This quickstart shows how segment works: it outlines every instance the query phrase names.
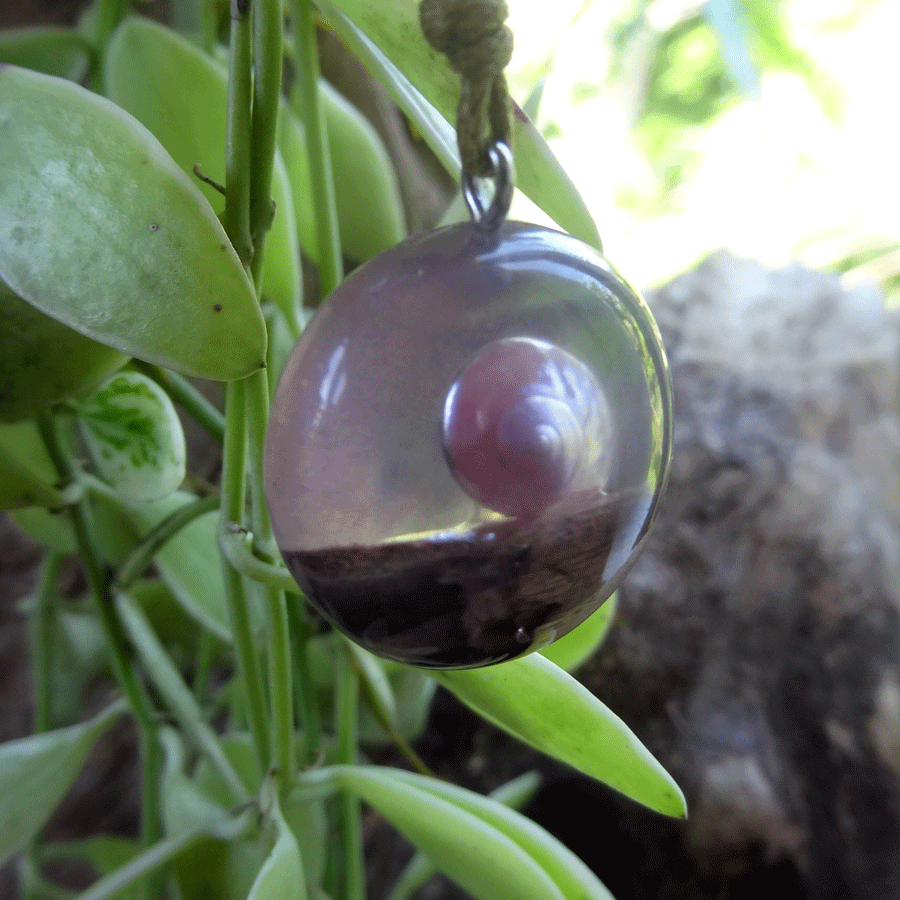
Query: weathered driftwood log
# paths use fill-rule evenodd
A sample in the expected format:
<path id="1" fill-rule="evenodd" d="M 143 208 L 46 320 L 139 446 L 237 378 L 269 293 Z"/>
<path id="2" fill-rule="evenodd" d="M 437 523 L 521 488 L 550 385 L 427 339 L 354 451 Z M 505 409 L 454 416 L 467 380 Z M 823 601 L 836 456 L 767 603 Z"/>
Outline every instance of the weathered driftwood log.
<path id="1" fill-rule="evenodd" d="M 872 290 L 844 290 L 835 278 L 794 266 L 777 272 L 721 252 L 650 297 L 669 353 L 676 397 L 674 462 L 666 497 L 646 550 L 620 592 L 620 614 L 605 646 L 579 674 L 585 683 L 633 726 L 684 787 L 691 812 L 686 828 L 665 841 L 670 855 L 655 860 L 648 844 L 642 870 L 633 872 L 633 894 L 619 888 L 619 900 L 631 897 L 744 897 L 742 886 L 784 883 L 795 895 L 813 900 L 898 900 L 900 896 L 900 320 Z M 615 841 L 600 849 L 599 872 L 615 864 Z M 759 880 L 764 868 L 773 880 Z"/>

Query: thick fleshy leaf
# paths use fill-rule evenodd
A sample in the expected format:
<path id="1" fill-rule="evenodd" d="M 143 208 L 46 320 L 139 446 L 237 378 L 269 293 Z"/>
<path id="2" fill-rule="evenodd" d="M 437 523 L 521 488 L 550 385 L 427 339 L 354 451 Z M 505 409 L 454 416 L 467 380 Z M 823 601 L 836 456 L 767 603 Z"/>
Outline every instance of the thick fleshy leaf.
<path id="1" fill-rule="evenodd" d="M 248 829 L 248 817 L 244 815 L 237 818 L 227 818 L 213 827 L 201 827 L 158 842 L 136 856 L 129 862 L 96 881 L 90 888 L 78 895 L 78 900 L 109 900 L 123 897 L 123 893 L 139 880 L 162 865 L 175 863 L 181 865 L 187 855 L 191 857 L 192 869 L 199 877 L 200 891 L 193 893 L 184 893 L 183 896 L 202 897 L 206 900 L 244 900 L 246 893 L 217 893 L 210 889 L 205 877 L 204 860 L 195 858 L 194 852 L 198 847 L 209 843 L 208 837 L 211 832 L 218 838 L 222 847 L 244 846 L 244 842 L 237 839 Z M 234 877 L 228 884 L 234 884 L 243 871 L 242 861 L 238 861 L 233 870 Z"/>
<path id="2" fill-rule="evenodd" d="M 126 362 L 128 357 L 113 348 L 92 340 L 44 313 L 16 295 L 0 281 L 0 320 L 3 324 L 0 334 L 0 422 L 13 422 L 32 418 L 54 402 L 72 397 L 84 390 L 89 390 Z"/>
<path id="3" fill-rule="evenodd" d="M 320 6 L 331 28 L 356 51 L 355 45 L 372 43 L 382 52 L 447 123 L 455 121 L 459 94 L 459 78 L 450 68 L 444 57 L 431 49 L 425 40 L 419 25 L 417 0 L 321 0 Z M 534 125 L 518 107 L 513 118 L 513 137 L 517 182 L 520 189 L 566 231 L 599 248 L 600 240 L 596 226 L 582 198 Z M 416 118 L 417 108 L 407 108 L 403 102 L 405 90 L 384 80 L 386 70 L 370 68 L 371 74 L 380 79 L 429 142 L 428 119 L 422 124 Z M 348 37 L 351 31 L 362 32 L 369 41 L 361 41 L 359 35 Z M 371 53 L 360 61 L 368 67 L 371 63 Z M 431 146 L 439 156 L 438 148 Z"/>
<path id="4" fill-rule="evenodd" d="M 82 767 L 87 756 L 97 739 L 126 708 L 123 703 L 117 702 L 89 721 L 78 725 L 34 735 L 0 744 L 0 867 L 12 856 L 26 847 L 37 834 L 68 791 Z"/>
<path id="5" fill-rule="evenodd" d="M 64 512 L 53 513 L 40 507 L 29 507 L 7 511 L 8 518 L 21 530 L 43 546 L 58 553 L 73 553 L 78 549 L 68 515 Z"/>
<path id="6" fill-rule="evenodd" d="M 566 900 L 613 900 L 612 896 L 586 865 L 564 845 L 533 822 L 497 799 L 480 795 L 440 780 L 393 769 L 390 775 L 397 780 L 446 800 L 475 816 L 511 839 L 545 870 Z"/>
<path id="7" fill-rule="evenodd" d="M 181 896 L 209 900 L 245 900 L 267 856 L 267 848 L 258 837 L 226 841 L 217 837 L 214 831 L 201 839 L 175 862 L 174 869 Z M 166 834 L 170 836 L 188 833 L 220 820 L 223 812 L 234 801 L 226 785 L 215 780 L 218 776 L 212 775 L 212 783 L 221 784 L 221 790 L 217 793 L 211 790 L 210 768 L 206 759 L 201 759 L 196 777 L 190 778 L 185 772 L 185 750 L 176 731 L 168 730 L 161 733 L 165 759 L 160 787 L 162 815 Z M 235 758 L 226 742 L 223 746 L 230 760 Z M 248 791 L 256 788 L 258 781 L 251 787 L 248 783 Z"/>
<path id="8" fill-rule="evenodd" d="M 193 375 L 224 380 L 244 377 L 264 365 L 266 337 L 263 318 L 250 282 L 210 205 L 154 137 L 139 122 L 112 103 L 72 83 L 12 66 L 0 67 L 0 276 L 19 297 L 88 336 L 131 355 Z"/>
<path id="9" fill-rule="evenodd" d="M 150 130 L 192 180 L 195 164 L 204 175 L 224 185 L 227 106 L 227 70 L 177 33 L 148 20 L 134 17 L 124 20 L 113 35 L 104 58 L 105 89 L 108 96 Z M 285 311 L 299 307 L 301 300 L 301 281 L 296 229 L 292 212 L 294 204 L 283 161 L 279 153 L 276 158 L 272 188 L 276 213 L 265 243 L 262 292 Z M 215 212 L 219 215 L 224 208 L 224 196 L 209 184 L 195 180 Z"/>
<path id="10" fill-rule="evenodd" d="M 46 451 L 42 440 L 34 423 L 26 421 L 13 424 L 0 424 L 0 509 L 7 510 L 37 506 L 51 508 L 58 508 L 65 504 L 64 498 L 54 485 L 58 479 L 57 473 Z"/>
<path id="11" fill-rule="evenodd" d="M 304 900 L 308 897 L 300 852 L 297 841 L 282 814 L 277 801 L 274 801 L 271 811 L 271 824 L 275 833 L 275 842 L 258 875 L 246 900 Z"/>
<path id="12" fill-rule="evenodd" d="M 162 818 L 166 834 L 172 836 L 220 821 L 225 816 L 226 808 L 215 802 L 193 781 L 185 773 L 185 751 L 179 735 L 172 728 L 161 729 L 159 738 L 163 748 L 164 762 L 160 783 L 160 797 Z"/>
<path id="13" fill-rule="evenodd" d="M 249 795 L 239 776 L 232 768 L 213 729 L 207 724 L 205 716 L 194 694 L 187 686 L 171 658 L 155 633 L 146 616 L 139 606 L 129 595 L 123 593 L 116 596 L 116 607 L 125 630 L 130 637 L 151 681 L 185 734 L 189 735 L 194 744 L 218 770 L 230 787 L 232 802 L 245 802 Z"/>
<path id="14" fill-rule="evenodd" d="M 341 243 L 344 253 L 353 260 L 363 262 L 406 237 L 404 213 L 396 175 L 380 137 L 366 118 L 327 82 L 320 79 L 320 97 L 327 133 L 332 169 L 339 175 L 335 184 L 335 198 Z M 308 257 L 318 264 L 319 258 L 315 214 L 311 198 L 308 151 L 304 129 L 296 113 L 285 103 L 280 107 L 278 145 L 287 170 L 294 200 L 296 225 L 301 246 Z M 360 191 L 365 193 L 365 203 L 360 202 Z"/>
<path id="15" fill-rule="evenodd" d="M 78 82 L 84 77 L 94 52 L 93 47 L 83 34 L 73 30 L 46 27 L 0 30 L 0 62 L 27 68 Z"/>
<path id="16" fill-rule="evenodd" d="M 200 516 L 172 537 L 161 549 L 154 559 L 161 577 L 184 610 L 196 621 L 224 641 L 231 643 L 231 626 L 227 605 L 221 558 L 217 544 L 218 512 L 213 511 Z M 164 501 L 134 505 L 129 514 L 135 525 L 142 531 L 148 531 L 160 522 L 168 515 L 196 498 L 189 494 L 179 492 Z M 258 611 L 254 624 L 258 629 L 262 623 L 262 612 Z"/>
<path id="17" fill-rule="evenodd" d="M 538 653 L 488 668 L 454 671 L 432 671 L 431 675 L 484 718 L 526 743 L 615 788 L 638 802 L 667 815 L 681 817 L 686 815 L 685 799 L 677 784 L 622 721 L 577 681 Z"/>
<path id="18" fill-rule="evenodd" d="M 99 474 L 108 483 L 127 501 L 153 501 L 167 498 L 181 485 L 186 473 L 186 447 L 181 422 L 169 397 L 155 382 L 138 372 L 124 371 L 110 378 L 78 406 L 78 417 L 83 437 Z"/>
<path id="19" fill-rule="evenodd" d="M 346 644 L 360 672 L 363 694 L 379 720 L 394 727 L 397 719 L 397 706 L 391 685 L 386 674 L 383 661 L 355 643 L 347 640 Z"/>
<path id="20" fill-rule="evenodd" d="M 406 235 L 405 218 L 396 175 L 380 137 L 368 120 L 326 81 L 320 81 L 321 105 L 327 131 L 331 165 L 337 176 L 335 180 L 335 198 L 341 243 L 345 254 L 355 261 L 363 262 L 404 239 Z M 361 203 L 361 191 L 366 200 Z"/>
<path id="21" fill-rule="evenodd" d="M 338 786 L 360 797 L 376 809 L 412 843 L 421 849 L 442 872 L 479 900 L 515 900 L 526 897 L 530 900 L 561 900 L 565 897 L 541 865 L 513 839 L 480 816 L 404 777 L 405 773 L 381 767 L 341 766 L 334 769 L 334 778 Z"/>
<path id="22" fill-rule="evenodd" d="M 78 860 L 88 864 L 102 877 L 120 869 L 133 861 L 140 851 L 140 846 L 136 840 L 110 834 L 98 834 L 81 840 L 52 845 L 41 849 L 41 858 L 51 860 Z M 143 900 L 146 894 L 141 884 L 133 883 L 116 895 L 118 900 Z"/>
<path id="23" fill-rule="evenodd" d="M 391 900 L 410 900 L 438 871 L 424 853 L 417 852 L 406 866 L 396 881 L 390 895 Z M 525 773 L 491 792 L 490 798 L 514 809 L 519 809 L 530 800 L 540 785 L 541 778 L 535 771 Z"/>
<path id="24" fill-rule="evenodd" d="M 617 603 L 617 594 L 614 593 L 598 610 L 573 630 L 539 652 L 556 665 L 568 672 L 573 670 L 587 660 L 603 641 L 612 623 Z"/>

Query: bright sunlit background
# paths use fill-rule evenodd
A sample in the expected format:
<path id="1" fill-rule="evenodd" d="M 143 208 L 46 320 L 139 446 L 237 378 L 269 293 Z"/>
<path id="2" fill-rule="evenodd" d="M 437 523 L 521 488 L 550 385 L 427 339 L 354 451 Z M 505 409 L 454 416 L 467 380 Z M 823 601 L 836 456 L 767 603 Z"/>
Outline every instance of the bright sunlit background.
<path id="1" fill-rule="evenodd" d="M 892 0 L 718 0 L 706 3 L 656 0 L 508 0 L 516 47 L 509 73 L 513 97 L 532 111 L 540 93 L 537 123 L 583 195 L 602 233 L 606 254 L 634 283 L 647 287 L 677 274 L 720 246 L 778 267 L 796 258 L 809 266 L 842 272 L 849 283 L 878 283 L 886 288 L 894 303 L 900 296 L 900 128 L 897 123 L 896 41 L 900 30 L 900 5 Z"/>

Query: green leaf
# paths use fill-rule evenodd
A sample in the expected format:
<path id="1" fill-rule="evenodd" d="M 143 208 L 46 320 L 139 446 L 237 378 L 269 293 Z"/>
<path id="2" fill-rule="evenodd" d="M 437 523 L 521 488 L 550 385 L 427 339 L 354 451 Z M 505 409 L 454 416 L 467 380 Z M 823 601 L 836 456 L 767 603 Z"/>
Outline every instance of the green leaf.
<path id="1" fill-rule="evenodd" d="M 128 863 L 95 882 L 89 889 L 78 895 L 77 900 L 105 900 L 122 896 L 122 892 L 139 879 L 160 866 L 174 861 L 180 862 L 187 853 L 208 842 L 208 834 L 213 833 L 223 841 L 229 841 L 228 846 L 242 846 L 243 842 L 236 840 L 247 828 L 247 818 L 243 816 L 236 819 L 225 819 L 212 828 L 203 827 L 160 841 L 135 857 Z M 226 895 L 211 893 L 184 894 L 184 896 L 202 897 L 206 900 L 218 900 L 221 896 L 230 900 L 242 900 L 246 895 Z M 242 870 L 238 865 L 233 873 L 238 877 Z M 200 875 L 203 871 L 202 862 L 197 868 Z"/>
<path id="2" fill-rule="evenodd" d="M 185 774 L 185 751 L 179 735 L 171 728 L 160 729 L 159 740 L 163 747 L 164 761 L 160 782 L 161 811 L 165 832 L 168 836 L 175 836 L 202 826 L 210 826 L 225 817 L 226 809 L 212 800 L 200 787 Z"/>
<path id="3" fill-rule="evenodd" d="M 0 509 L 7 510 L 38 506 L 57 509 L 65 504 L 64 496 L 54 487 L 58 475 L 45 449 L 37 428 L 33 422 L 21 422 L 13 424 L 0 424 Z"/>
<path id="4" fill-rule="evenodd" d="M 603 641 L 612 623 L 617 605 L 617 595 L 615 592 L 601 607 L 586 620 L 567 634 L 538 652 L 565 671 L 570 672 L 587 660 Z"/>
<path id="5" fill-rule="evenodd" d="M 345 254 L 357 262 L 363 262 L 406 238 L 405 218 L 396 175 L 386 150 L 378 134 L 366 118 L 334 88 L 324 80 L 319 80 L 320 96 L 327 133 L 331 164 L 335 174 L 335 197 L 341 243 Z M 361 202 L 360 191 L 364 192 L 365 201 Z"/>
<path id="6" fill-rule="evenodd" d="M 341 244 L 345 255 L 362 263 L 406 237 L 405 218 L 396 175 L 380 137 L 366 118 L 327 82 L 321 78 L 319 82 L 321 104 L 327 132 L 331 165 L 337 176 L 335 181 L 336 203 Z M 308 257 L 318 264 L 319 254 L 315 212 L 311 198 L 308 150 L 304 128 L 299 118 L 287 103 L 282 103 L 279 113 L 278 147 L 285 162 L 294 201 L 296 226 L 301 246 Z M 365 203 L 360 202 L 360 188 L 365 190 Z"/>
<path id="7" fill-rule="evenodd" d="M 360 672 L 362 689 L 368 703 L 371 704 L 378 719 L 395 727 L 397 719 L 397 704 L 382 661 L 368 651 L 351 641 L 347 641 L 346 645 Z"/>
<path id="8" fill-rule="evenodd" d="M 263 318 L 250 281 L 209 204 L 152 135 L 140 123 L 112 103 L 72 83 L 12 66 L 0 67 L 0 276 L 18 296 L 87 336 L 132 355 L 192 375 L 225 380 L 244 377 L 264 365 L 266 338 Z"/>
<path id="9" fill-rule="evenodd" d="M 87 722 L 66 728 L 42 733 L 0 744 L 0 866 L 26 847 L 38 833 L 68 791 L 82 767 L 87 756 L 97 739 L 127 707 L 118 701 Z"/>
<path id="10" fill-rule="evenodd" d="M 84 35 L 76 31 L 61 28 L 35 27 L 0 31 L 0 63 L 19 66 L 74 81 L 82 81 L 94 54 L 94 48 Z"/>
<path id="11" fill-rule="evenodd" d="M 391 773 L 393 778 L 443 799 L 470 813 L 508 837 L 543 868 L 567 900 L 612 900 L 612 896 L 592 872 L 576 855 L 532 821 L 496 799 L 480 795 L 440 780 L 393 769 Z"/>
<path id="12" fill-rule="evenodd" d="M 133 17 L 124 19 L 110 40 L 104 60 L 104 76 L 107 95 L 149 129 L 188 176 L 194 180 L 194 165 L 198 166 L 203 175 L 224 185 L 225 167 L 228 71 L 174 31 L 145 19 Z M 276 213 L 265 243 L 262 290 L 290 317 L 290 310 L 299 308 L 302 291 L 296 227 L 292 212 L 294 202 L 281 154 L 276 154 L 272 187 Z M 206 182 L 195 181 L 217 215 L 224 211 L 224 196 Z"/>
<path id="13" fill-rule="evenodd" d="M 252 736 L 247 732 L 232 732 L 221 736 L 219 742 L 226 757 L 246 788 L 249 795 L 257 791 L 262 777 Z M 198 760 L 193 776 L 196 783 L 208 796 L 224 807 L 232 803 L 232 792 L 227 782 L 205 756 Z"/>
<path id="14" fill-rule="evenodd" d="M 417 0 L 321 0 L 319 5 L 330 27 L 358 56 L 361 62 L 392 94 L 446 166 L 448 161 L 443 139 L 435 145 L 434 113 L 427 113 L 420 120 L 423 104 L 406 105 L 410 84 L 446 123 L 455 121 L 459 95 L 459 78 L 449 67 L 444 56 L 433 51 L 426 42 L 419 26 Z M 581 196 L 534 125 L 517 107 L 513 119 L 513 143 L 518 187 L 565 230 L 600 249 L 600 240 L 596 226 Z M 373 66 L 372 48 L 373 44 L 404 77 L 405 84 L 389 77 L 390 72 L 383 64 Z M 458 161 L 447 170 L 458 175 Z"/>
<path id="15" fill-rule="evenodd" d="M 524 742 L 615 788 L 638 802 L 666 815 L 681 817 L 687 815 L 683 793 L 671 777 L 621 720 L 577 681 L 540 654 L 533 655 L 483 669 L 431 672 L 432 677 L 487 720 Z"/>
<path id="16" fill-rule="evenodd" d="M 41 859 L 46 860 L 79 860 L 92 866 L 100 876 L 106 876 L 133 862 L 140 851 L 140 845 L 134 840 L 110 834 L 99 834 L 85 839 L 65 843 L 55 844 L 41 848 Z M 116 895 L 118 900 L 143 900 L 146 894 L 141 885 L 133 883 Z"/>
<path id="17" fill-rule="evenodd" d="M 63 512 L 52 513 L 46 509 L 38 507 L 28 507 L 8 511 L 7 516 L 18 528 L 50 550 L 61 553 L 72 553 L 76 551 L 77 545 L 68 515 Z"/>
<path id="18" fill-rule="evenodd" d="M 181 671 L 189 670 L 195 666 L 200 632 L 193 621 L 177 601 L 169 588 L 159 578 L 146 578 L 138 581 L 128 588 L 130 595 L 140 607 L 150 622 L 153 629 L 177 664 Z"/>
<path id="19" fill-rule="evenodd" d="M 408 900 L 438 872 L 426 855 L 418 851 L 398 877 L 387 900 Z M 540 777 L 535 771 L 525 773 L 491 792 L 490 798 L 514 809 L 519 809 L 532 798 L 540 783 Z"/>
<path id="20" fill-rule="evenodd" d="M 214 829 L 175 861 L 174 869 L 181 897 L 208 900 L 246 900 L 256 875 L 260 870 L 268 852 L 257 834 L 236 840 L 219 839 Z M 222 781 L 220 795 L 216 797 L 210 789 L 209 778 L 201 774 L 213 772 L 205 758 L 201 760 L 196 777 L 191 779 L 184 772 L 185 754 L 179 735 L 171 729 L 161 733 L 165 757 L 161 785 L 162 814 L 167 835 L 174 836 L 195 832 L 221 820 L 225 806 L 232 802 L 231 793 Z"/>
<path id="21" fill-rule="evenodd" d="M 307 892 L 310 897 L 317 897 L 317 893 L 322 882 L 331 850 L 330 834 L 327 817 L 323 802 L 315 801 L 293 802 L 289 796 L 282 800 L 284 817 L 295 837 L 301 850 Z"/>
<path id="22" fill-rule="evenodd" d="M 154 558 L 161 577 L 183 609 L 197 622 L 227 643 L 232 643 L 230 616 L 227 605 L 221 558 L 217 543 L 219 513 L 214 511 L 198 517 L 170 539 Z M 133 505 L 128 512 L 133 523 L 142 531 L 148 531 L 181 506 L 196 500 L 195 496 L 182 492 L 178 492 L 164 501 Z M 254 604 L 254 627 L 259 630 L 263 623 L 262 613 Z"/>
<path id="23" fill-rule="evenodd" d="M 186 469 L 186 449 L 184 435 L 178 415 L 171 400 L 159 385 L 141 373 L 127 370 L 114 375 L 78 406 L 78 418 L 83 437 L 99 474 L 109 484 L 127 501 L 150 501 L 163 499 L 174 493 L 184 480 Z"/>
<path id="24" fill-rule="evenodd" d="M 271 808 L 271 821 L 275 831 L 275 842 L 255 881 L 249 894 L 247 900 L 304 900 L 308 897 L 299 847 L 291 830 L 283 816 L 276 800 Z"/>
<path id="25" fill-rule="evenodd" d="M 92 388 L 127 361 L 127 357 L 118 351 L 90 339 L 43 313 L 11 291 L 6 285 L 0 282 L 0 319 L 4 323 L 0 333 L 0 422 L 14 422 L 32 418 L 51 404 Z"/>
<path id="26" fill-rule="evenodd" d="M 223 750 L 217 734 L 208 724 L 197 700 L 188 688 L 167 652 L 152 628 L 144 612 L 130 596 L 123 593 L 116 596 L 116 607 L 120 618 L 155 688 L 161 695 L 168 709 L 179 723 L 184 733 L 189 735 L 194 744 L 216 768 L 229 787 L 233 802 L 241 803 L 248 799 L 249 793 L 240 778 L 231 765 Z"/>
<path id="27" fill-rule="evenodd" d="M 318 4 L 329 26 L 347 46 L 369 73 L 384 86 L 398 105 L 406 114 L 447 171 L 459 177 L 460 161 L 454 128 L 441 112 L 430 103 L 397 66 L 356 24 L 326 0 Z"/>
<path id="28" fill-rule="evenodd" d="M 412 780 L 405 778 L 405 773 L 381 767 L 341 766 L 333 770 L 337 786 L 357 795 L 379 811 L 412 843 L 426 853 L 438 869 L 479 900 L 565 900 L 564 896 L 541 865 L 514 840 L 482 817 Z"/>

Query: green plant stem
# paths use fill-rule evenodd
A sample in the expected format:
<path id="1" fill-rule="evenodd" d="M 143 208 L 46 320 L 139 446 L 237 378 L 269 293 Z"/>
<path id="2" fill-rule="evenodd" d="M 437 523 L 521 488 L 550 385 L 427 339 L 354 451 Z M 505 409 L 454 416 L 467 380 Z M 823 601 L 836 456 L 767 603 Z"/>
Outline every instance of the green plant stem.
<path id="1" fill-rule="evenodd" d="M 238 255 L 245 267 L 249 267 L 253 256 L 252 234 L 250 224 L 252 91 L 251 53 L 251 21 L 248 10 L 250 0 L 232 0 L 226 146 L 226 202 L 222 217 L 223 225 Z"/>
<path id="2" fill-rule="evenodd" d="M 265 435 L 268 421 L 270 400 L 266 370 L 259 370 L 246 379 L 246 412 L 248 435 L 248 471 L 250 498 L 250 527 L 253 537 L 253 547 L 256 554 L 266 561 L 271 562 L 278 557 L 265 501 L 263 476 Z"/>
<path id="3" fill-rule="evenodd" d="M 293 668 L 284 592 L 275 586 L 267 585 L 265 589 L 269 626 L 269 678 L 273 717 L 274 756 L 270 762 L 275 770 L 279 789 L 282 794 L 291 787 L 295 768 L 293 698 Z M 254 550 L 268 562 L 276 558 L 277 552 L 265 501 L 263 482 L 263 463 L 265 431 L 269 412 L 269 389 L 265 371 L 259 371 L 245 379 L 248 432 L 248 469 L 250 488 L 250 513 Z"/>
<path id="4" fill-rule="evenodd" d="M 278 114 L 281 86 L 283 50 L 283 21 L 281 0 L 253 0 L 253 96 L 251 150 L 250 226 L 255 249 L 251 269 L 254 281 L 258 287 L 261 281 L 263 251 L 266 234 L 271 225 L 273 214 L 271 187 L 277 137 Z"/>
<path id="5" fill-rule="evenodd" d="M 117 614 L 111 589 L 100 562 L 101 554 L 96 546 L 90 526 L 87 501 L 83 499 L 68 507 L 70 518 L 87 584 L 96 603 L 107 646 L 111 654 L 114 672 L 125 694 L 139 730 L 142 765 L 142 844 L 147 847 L 159 838 L 161 829 L 157 780 L 161 764 L 161 753 L 156 737 L 156 724 L 153 706 L 129 658 L 124 630 Z M 55 422 L 47 412 L 38 416 L 38 427 L 49 455 L 63 482 L 73 482 L 77 475 L 73 462 L 66 454 L 59 439 Z M 148 895 L 153 887 L 152 883 L 147 888 Z"/>
<path id="6" fill-rule="evenodd" d="M 269 587 L 266 592 L 269 615 L 270 638 L 269 667 L 272 701 L 275 754 L 272 760 L 280 793 L 285 793 L 292 786 L 296 768 L 294 738 L 293 679 L 292 662 L 285 594 L 281 591 Z"/>
<path id="7" fill-rule="evenodd" d="M 237 657 L 239 675 L 243 689 L 249 722 L 260 771 L 266 771 L 270 763 L 270 751 L 267 704 L 262 676 L 254 644 L 249 614 L 247 592 L 241 576 L 227 560 L 223 560 L 226 595 Z M 223 448 L 220 538 L 230 522 L 239 523 L 243 521 L 246 474 L 246 443 L 245 401 L 246 387 L 244 381 L 230 382 L 226 389 L 226 440 Z"/>
<path id="8" fill-rule="evenodd" d="M 344 792 L 337 799 L 341 844 L 341 854 L 342 868 L 335 874 L 342 881 L 336 895 L 349 900 L 365 900 L 365 876 L 362 844 L 361 803 L 357 797 Z M 359 690 L 358 679 L 347 647 L 339 641 L 340 651 L 337 655 L 335 679 L 335 727 L 337 739 L 336 757 L 338 763 L 355 764 L 358 742 L 358 706 Z"/>
<path id="9" fill-rule="evenodd" d="M 198 637 L 197 657 L 195 663 L 194 682 L 193 686 L 195 699 L 202 704 L 208 687 L 211 668 L 216 656 L 217 642 L 215 636 L 209 631 L 203 628 Z"/>
<path id="10" fill-rule="evenodd" d="M 301 594 L 300 588 L 284 567 L 265 562 L 254 555 L 252 548 L 252 534 L 239 526 L 229 523 L 219 535 L 219 545 L 223 555 L 233 568 L 248 579 L 288 593 Z"/>
<path id="11" fill-rule="evenodd" d="M 297 714 L 302 730 L 304 741 L 300 758 L 303 765 L 308 765 L 315 759 L 321 745 L 321 720 L 316 691 L 309 664 L 307 649 L 308 643 L 314 632 L 302 605 L 303 599 L 290 598 L 287 604 L 289 628 L 294 640 L 295 648 L 293 659 L 295 670 L 294 682 L 297 688 L 295 695 Z"/>
<path id="12" fill-rule="evenodd" d="M 44 560 L 40 579 L 35 595 L 35 601 L 32 613 L 32 639 L 34 663 L 35 703 L 35 732 L 43 732 L 52 729 L 51 682 L 53 643 L 53 627 L 56 602 L 56 583 L 63 557 L 62 553 L 50 552 Z"/>
<path id="13" fill-rule="evenodd" d="M 143 662 L 150 679 L 185 733 L 190 735 L 196 745 L 223 779 L 232 795 L 232 800 L 237 803 L 247 802 L 249 794 L 224 752 L 216 735 L 206 723 L 201 709 L 138 604 L 125 593 L 118 597 L 116 606 Z"/>
<path id="14" fill-rule="evenodd" d="M 291 14 L 297 58 L 297 87 L 300 105 L 299 113 L 304 125 L 309 156 L 310 190 L 316 212 L 317 241 L 319 248 L 319 271 L 322 295 L 327 297 L 340 283 L 343 277 L 343 264 L 327 135 L 318 90 L 319 64 L 311 0 L 291 0 Z"/>
<path id="15" fill-rule="evenodd" d="M 140 726 L 151 730 L 155 727 L 153 709 L 149 699 L 135 673 L 129 657 L 125 637 L 115 611 L 112 594 L 100 564 L 101 554 L 95 545 L 89 522 L 86 502 L 82 500 L 68 507 L 70 518 L 86 580 L 97 605 L 100 619 L 112 657 L 114 671 L 130 704 L 132 711 Z M 38 417 L 38 426 L 49 455 L 64 481 L 74 480 L 74 468 L 61 447 L 54 423 L 47 413 Z"/>
<path id="16" fill-rule="evenodd" d="M 146 570 L 154 557 L 165 544 L 180 531 L 198 517 L 219 507 L 220 501 L 218 496 L 197 500 L 178 509 L 165 518 L 146 534 L 121 564 L 115 577 L 113 589 L 115 593 L 127 590 Z"/>
<path id="17" fill-rule="evenodd" d="M 200 826 L 183 832 L 175 836 L 158 842 L 130 861 L 97 881 L 89 888 L 77 896 L 74 900 L 106 900 L 121 895 L 129 885 L 161 866 L 171 861 L 200 841 L 211 836 L 225 841 L 237 838 L 248 829 L 251 818 L 245 815 L 235 817 L 224 817 L 218 822 Z"/>
<path id="18" fill-rule="evenodd" d="M 183 409 L 211 436 L 221 444 L 224 437 L 224 415 L 185 378 L 177 373 L 137 360 L 133 363 L 137 369 L 162 387 L 176 404 Z"/>

